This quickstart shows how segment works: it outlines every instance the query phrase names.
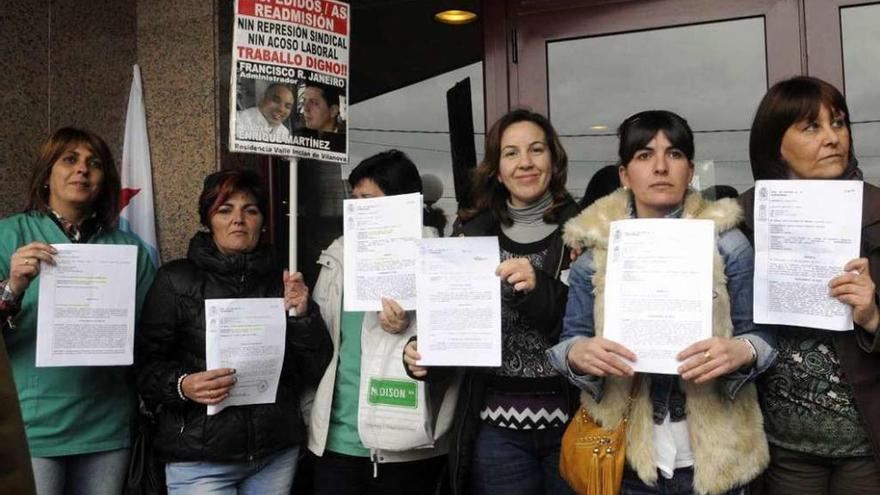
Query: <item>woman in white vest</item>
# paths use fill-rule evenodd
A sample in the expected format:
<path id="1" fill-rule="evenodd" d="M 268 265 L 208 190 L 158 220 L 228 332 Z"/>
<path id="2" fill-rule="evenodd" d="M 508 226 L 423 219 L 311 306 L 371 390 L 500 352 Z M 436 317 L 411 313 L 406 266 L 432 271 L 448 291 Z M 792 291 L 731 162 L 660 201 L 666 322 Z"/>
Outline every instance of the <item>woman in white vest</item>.
<path id="1" fill-rule="evenodd" d="M 315 455 L 314 495 L 428 495 L 434 493 L 445 472 L 445 455 L 448 449 L 448 435 L 444 435 L 451 424 L 456 388 L 447 386 L 452 380 L 427 384 L 417 382 L 406 376 L 401 358 L 404 345 L 416 332 L 416 313 L 404 311 L 394 300 L 382 299 L 382 312 L 356 312 L 343 310 L 343 238 L 339 237 L 317 259 L 322 267 L 313 294 L 332 338 L 334 349 L 333 357 L 317 389 L 311 408 L 308 449 Z M 354 168 L 348 178 L 354 200 L 422 192 L 422 182 L 416 166 L 403 152 L 390 150 L 367 158 Z M 395 387 L 420 388 L 411 404 L 389 403 L 379 389 L 389 390 Z M 423 236 L 437 237 L 433 228 L 423 229 Z M 393 414 L 399 421 L 390 419 Z"/>
<path id="2" fill-rule="evenodd" d="M 568 301 L 560 343 L 550 351 L 552 364 L 582 390 L 581 399 L 588 412 L 605 428 L 615 428 L 624 412 L 635 374 L 625 360 L 634 361 L 639 357 L 619 343 L 603 337 L 604 285 L 609 226 L 612 221 L 630 218 L 676 218 L 709 219 L 715 222 L 716 244 L 713 279 L 713 337 L 693 344 L 679 352 L 680 376 L 648 374 L 638 384 L 627 430 L 627 460 L 621 493 L 625 495 L 658 494 L 746 494 L 748 485 L 768 464 L 768 450 L 753 379 L 771 365 L 775 355 L 773 337 L 755 331 L 752 316 L 753 255 L 747 239 L 736 227 L 743 215 L 735 200 L 707 201 L 688 187 L 694 172 L 693 133 L 685 120 L 672 112 L 652 110 L 638 113 L 625 120 L 619 128 L 619 174 L 623 188 L 597 201 L 566 224 L 564 238 L 570 247 L 584 251 L 572 266 Z"/>

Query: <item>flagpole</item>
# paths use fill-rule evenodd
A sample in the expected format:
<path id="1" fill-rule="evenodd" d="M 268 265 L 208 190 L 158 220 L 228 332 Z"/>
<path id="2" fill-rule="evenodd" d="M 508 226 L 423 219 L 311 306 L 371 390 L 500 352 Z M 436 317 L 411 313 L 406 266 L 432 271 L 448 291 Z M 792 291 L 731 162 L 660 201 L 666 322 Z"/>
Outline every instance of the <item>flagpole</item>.
<path id="1" fill-rule="evenodd" d="M 291 156 L 289 159 L 289 187 L 288 204 L 289 208 L 288 227 L 289 236 L 288 237 L 288 269 L 291 274 L 297 271 L 297 231 L 298 177 L 298 165 L 296 157 Z M 291 307 L 289 311 L 289 316 L 297 316 L 295 307 Z"/>

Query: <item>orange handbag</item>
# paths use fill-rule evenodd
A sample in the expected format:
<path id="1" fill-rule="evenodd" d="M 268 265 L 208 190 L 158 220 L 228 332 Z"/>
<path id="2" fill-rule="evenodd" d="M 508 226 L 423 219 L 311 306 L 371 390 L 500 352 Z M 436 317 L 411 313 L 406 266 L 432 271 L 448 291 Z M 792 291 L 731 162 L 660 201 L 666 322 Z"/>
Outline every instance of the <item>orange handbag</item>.
<path id="1" fill-rule="evenodd" d="M 628 422 L 634 396 L 640 380 L 636 378 L 633 382 L 626 410 L 617 426 L 610 430 L 601 427 L 582 405 L 566 429 L 562 438 L 559 467 L 562 478 L 580 495 L 619 495 L 626 459 L 626 426 Z"/>

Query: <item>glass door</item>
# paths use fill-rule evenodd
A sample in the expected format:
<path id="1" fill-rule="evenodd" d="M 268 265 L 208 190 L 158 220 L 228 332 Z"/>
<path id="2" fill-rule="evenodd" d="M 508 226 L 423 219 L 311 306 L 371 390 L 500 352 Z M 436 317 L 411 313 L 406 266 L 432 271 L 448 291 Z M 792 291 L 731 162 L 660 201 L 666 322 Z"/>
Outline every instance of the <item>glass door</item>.
<path id="1" fill-rule="evenodd" d="M 721 183 L 743 190 L 751 186 L 752 180 L 748 159 L 748 131 L 755 108 L 771 82 L 803 72 L 805 63 L 801 40 L 801 25 L 798 0 L 736 1 L 691 0 L 631 1 L 521 1 L 508 14 L 507 21 L 512 27 L 512 43 L 508 60 L 510 107 L 525 106 L 547 113 L 562 136 L 570 159 L 569 190 L 579 197 L 595 170 L 616 162 L 616 127 L 628 114 L 647 109 L 671 109 L 686 118 L 696 132 L 697 163 L 701 165 L 700 188 Z"/>
<path id="2" fill-rule="evenodd" d="M 809 56 L 808 73 L 827 80 L 844 91 L 851 114 L 853 145 L 866 181 L 880 185 L 880 140 L 876 139 L 880 131 L 880 73 L 877 69 L 880 64 L 880 3 L 848 0 L 806 0 L 805 4 L 806 38 Z"/>

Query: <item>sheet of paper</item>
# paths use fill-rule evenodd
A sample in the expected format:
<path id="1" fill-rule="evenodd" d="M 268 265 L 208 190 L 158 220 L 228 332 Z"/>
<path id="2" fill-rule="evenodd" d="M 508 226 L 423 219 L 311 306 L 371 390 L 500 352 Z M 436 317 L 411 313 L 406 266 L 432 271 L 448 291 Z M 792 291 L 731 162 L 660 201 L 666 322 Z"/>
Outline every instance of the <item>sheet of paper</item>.
<path id="1" fill-rule="evenodd" d="M 859 256 L 863 186 L 861 181 L 815 180 L 780 180 L 776 181 L 757 181 L 755 188 L 754 221 L 755 232 L 754 319 L 756 323 L 781 324 L 841 331 L 853 329 L 852 308 L 828 295 L 828 282 L 834 277 L 843 273 L 843 268 L 847 262 Z"/>
<path id="2" fill-rule="evenodd" d="M 714 245 L 714 222 L 706 220 L 664 219 L 631 219 L 611 222 L 604 298 L 605 308 L 604 337 L 620 343 L 636 354 L 637 360 L 632 365 L 637 372 L 676 374 L 680 363 L 675 356 L 692 343 L 712 336 L 712 280 Z"/>
<path id="3" fill-rule="evenodd" d="M 208 370 L 219 368 L 235 368 L 237 381 L 224 401 L 219 404 L 207 406 L 207 415 L 215 415 L 228 406 L 274 403 L 285 354 L 286 317 L 283 298 L 245 298 L 241 299 L 205 299 L 206 337 L 206 366 Z"/>
<path id="4" fill-rule="evenodd" d="M 412 310 L 416 305 L 416 261 L 418 253 L 418 241 L 421 237 L 422 213 L 422 194 L 415 193 L 375 198 L 347 200 L 343 201 L 344 241 L 344 311 L 381 311 L 381 297 L 393 298 L 403 309 Z"/>
<path id="5" fill-rule="evenodd" d="M 417 307 L 420 365 L 501 366 L 501 295 L 499 279 L 495 271 L 500 262 L 498 237 L 455 237 L 423 239 L 420 244 L 419 269 L 417 275 L 418 298 Z"/>
<path id="6" fill-rule="evenodd" d="M 135 316 L 135 298 L 137 246 L 78 244 L 54 244 L 56 266 L 42 263 L 39 279 L 36 367 L 68 366 L 96 366 L 129 365 L 133 364 L 133 347 Z"/>

